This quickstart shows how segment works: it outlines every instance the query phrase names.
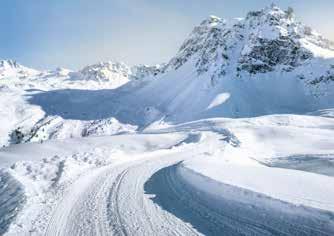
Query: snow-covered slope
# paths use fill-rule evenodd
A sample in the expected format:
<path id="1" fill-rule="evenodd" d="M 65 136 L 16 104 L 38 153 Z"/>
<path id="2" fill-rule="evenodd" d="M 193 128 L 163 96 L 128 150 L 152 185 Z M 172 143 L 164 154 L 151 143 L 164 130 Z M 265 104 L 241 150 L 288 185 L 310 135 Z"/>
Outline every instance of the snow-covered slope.
<path id="1" fill-rule="evenodd" d="M 60 114 L 54 115 L 49 115 L 42 107 L 29 103 L 29 98 L 33 97 L 41 93 L 61 89 L 85 89 L 96 90 L 106 88 L 115 88 L 121 86 L 129 81 L 134 75 L 128 67 L 120 63 L 105 63 L 89 66 L 78 72 L 74 72 L 63 68 L 58 68 L 53 71 L 45 71 L 39 72 L 35 70 L 27 68 L 13 61 L 2 61 L 0 64 L 1 77 L 0 82 L 0 98 L 1 102 L 0 107 L 1 120 L 0 135 L 0 146 L 22 142 L 39 141 L 56 138 L 65 138 L 86 136 L 93 135 L 108 135 L 123 132 L 131 132 L 137 128 L 128 125 L 119 123 L 114 117 L 104 117 L 93 119 L 63 119 Z M 66 103 L 62 103 L 64 113 L 70 112 L 70 107 Z M 89 112 L 90 107 L 85 107 L 79 112 L 83 116 Z M 52 100 L 45 99 L 44 102 L 49 108 L 53 108 Z M 102 98 L 97 101 L 101 102 Z"/>
<path id="2" fill-rule="evenodd" d="M 2 102 L 0 106 L 1 121 L 4 125 L 0 127 L 0 146 L 22 142 L 39 141 L 56 138 L 65 138 L 86 136 L 93 135 L 109 135 L 121 132 L 131 132 L 137 129 L 136 124 L 131 125 L 118 122 L 107 110 L 113 108 L 108 106 L 115 101 L 108 101 L 109 91 L 121 87 L 130 82 L 134 84 L 140 84 L 160 73 L 161 65 L 151 66 L 141 65 L 130 67 L 123 63 L 113 62 L 105 62 L 87 66 L 76 72 L 62 68 L 58 68 L 54 70 L 41 72 L 22 66 L 16 62 L 12 61 L 2 61 L 0 69 L 1 73 L 0 86 L 0 98 Z M 66 98 L 49 96 L 38 99 L 40 95 L 51 93 L 57 93 L 57 91 L 65 91 Z M 92 93 L 97 93 L 93 98 L 88 95 Z M 35 101 L 42 102 L 42 104 L 38 104 L 30 101 Z M 96 107 L 102 108 L 97 112 Z M 87 101 L 91 102 L 91 105 L 86 104 Z M 83 95 L 78 98 L 76 94 Z M 50 110 L 56 112 L 50 114 Z M 78 106 L 71 103 L 78 103 Z"/>
<path id="3" fill-rule="evenodd" d="M 245 18 L 226 20 L 211 16 L 196 27 L 185 41 L 176 55 L 166 64 L 158 66 L 141 66 L 129 67 L 122 63 L 106 62 L 88 66 L 77 72 L 73 72 L 63 69 L 41 73 L 24 79 L 12 78 L 10 82 L 5 79 L 1 82 L 6 88 L 12 86 L 25 90 L 24 94 L 29 96 L 23 99 L 32 107 L 39 106 L 47 116 L 58 116 L 63 119 L 80 120 L 91 120 L 115 118 L 122 123 L 143 127 L 155 121 L 180 122 L 216 117 L 250 117 L 262 115 L 282 113 L 295 113 L 302 114 L 332 108 L 334 104 L 334 55 L 333 44 L 311 29 L 296 21 L 291 10 L 284 11 L 275 6 L 271 6 L 259 11 L 249 12 Z M 27 89 L 37 89 L 42 91 L 27 94 Z"/>
<path id="4" fill-rule="evenodd" d="M 232 235 L 333 235 L 334 231 L 334 119 L 334 53 L 333 44 L 311 29 L 296 21 L 292 10 L 283 11 L 274 5 L 261 10 L 248 13 L 245 18 L 226 20 L 211 16 L 194 29 L 175 56 L 168 63 L 155 66 L 140 65 L 131 67 L 119 62 L 102 62 L 73 71 L 62 68 L 40 72 L 9 61 L 0 61 L 0 144 L 8 147 L 0 148 L 0 234 L 17 235 Z"/>
<path id="5" fill-rule="evenodd" d="M 152 83 L 138 92 L 141 96 L 148 93 L 152 94 L 146 101 L 151 104 L 155 103 L 158 110 L 171 117 L 171 120 L 182 121 L 200 118 L 223 116 L 228 117 L 246 117 L 276 113 L 302 113 L 323 108 L 329 108 L 333 106 L 334 56 L 333 44 L 309 28 L 295 21 L 293 14 L 273 6 L 256 12 L 249 12 L 245 18 L 228 21 L 213 16 L 206 20 L 196 27 L 181 47 L 178 53 L 164 68 L 165 73 L 161 75 L 160 80 Z"/>
<path id="6" fill-rule="evenodd" d="M 331 235 L 334 231 L 333 213 L 334 209 L 334 190 L 330 187 L 334 184 L 333 149 L 334 140 L 333 136 L 334 120 L 330 118 L 306 116 L 274 115 L 265 117 L 238 119 L 218 119 L 204 120 L 157 129 L 151 129 L 142 134 L 63 140 L 54 140 L 45 142 L 15 145 L 0 151 L 2 171 L 0 177 L 7 191 L 0 191 L 0 199 L 8 199 L 8 192 L 16 192 L 10 203 L 0 206 L 3 230 L 9 230 L 7 235 L 21 235 L 31 231 L 38 235 L 75 235 L 116 234 L 120 232 L 130 235 L 222 235 L 262 235 Z"/>

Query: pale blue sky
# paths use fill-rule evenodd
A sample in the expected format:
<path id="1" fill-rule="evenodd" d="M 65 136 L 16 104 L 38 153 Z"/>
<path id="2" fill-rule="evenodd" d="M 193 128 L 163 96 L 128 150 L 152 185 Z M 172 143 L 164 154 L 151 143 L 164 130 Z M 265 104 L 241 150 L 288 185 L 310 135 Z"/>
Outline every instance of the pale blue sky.
<path id="1" fill-rule="evenodd" d="M 294 8 L 298 19 L 311 26 L 328 38 L 334 40 L 333 14 L 334 10 L 334 0 L 283 0 L 279 1 L 265 0 L 146 0 L 2 0 L 0 8 L 0 26 L 1 30 L 0 45 L 0 59 L 14 59 L 25 65 L 40 69 L 52 69 L 58 66 L 73 69 L 77 69 L 85 65 L 108 60 L 119 60 L 131 65 L 140 63 L 153 64 L 166 61 L 173 56 L 182 42 L 195 25 L 199 24 L 204 18 L 210 15 L 216 15 L 223 18 L 243 17 L 250 10 L 260 9 L 274 2 L 282 8 L 289 6 Z"/>

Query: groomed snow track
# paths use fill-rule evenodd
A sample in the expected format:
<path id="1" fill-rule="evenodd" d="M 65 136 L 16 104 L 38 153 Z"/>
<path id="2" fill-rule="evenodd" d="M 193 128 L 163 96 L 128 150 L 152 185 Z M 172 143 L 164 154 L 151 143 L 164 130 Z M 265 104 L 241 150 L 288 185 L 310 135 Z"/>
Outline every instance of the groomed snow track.
<path id="1" fill-rule="evenodd" d="M 192 183 L 186 181 L 186 176 L 192 175 L 180 165 L 186 154 L 175 153 L 171 154 L 160 154 L 156 156 L 114 166 L 103 167 L 80 178 L 64 197 L 54 211 L 45 233 L 47 235 L 203 235 L 334 235 L 333 214 L 299 206 L 295 206 L 231 186 L 225 185 L 220 185 L 226 195 L 215 195 L 194 187 Z M 199 178 L 199 182 L 210 180 L 198 175 L 194 179 Z M 254 204 L 247 204 L 245 199 L 249 199 Z M 236 196 L 240 196 L 240 202 Z M 265 200 L 265 204 L 260 203 Z"/>

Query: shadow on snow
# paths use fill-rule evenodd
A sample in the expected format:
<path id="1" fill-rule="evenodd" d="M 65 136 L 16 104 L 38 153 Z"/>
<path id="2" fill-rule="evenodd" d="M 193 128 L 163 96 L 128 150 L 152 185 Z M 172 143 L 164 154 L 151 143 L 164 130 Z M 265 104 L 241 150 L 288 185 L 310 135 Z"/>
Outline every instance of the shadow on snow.
<path id="1" fill-rule="evenodd" d="M 164 168 L 154 174 L 145 184 L 144 189 L 147 194 L 153 195 L 152 201 L 157 204 L 164 210 L 174 215 L 183 221 L 191 224 L 194 229 L 205 235 L 334 235 L 334 224 L 333 226 L 334 215 L 331 213 L 301 206 L 297 206 L 267 197 L 267 196 L 224 184 L 219 184 L 218 190 L 220 194 L 216 195 L 200 191 L 184 183 L 178 174 L 178 164 Z"/>

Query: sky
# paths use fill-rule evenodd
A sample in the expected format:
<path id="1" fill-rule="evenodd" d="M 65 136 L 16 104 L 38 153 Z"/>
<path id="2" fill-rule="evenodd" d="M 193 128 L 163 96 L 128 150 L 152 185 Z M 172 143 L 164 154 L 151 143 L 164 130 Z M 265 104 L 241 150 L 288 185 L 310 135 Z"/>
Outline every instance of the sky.
<path id="1" fill-rule="evenodd" d="M 284 9 L 290 6 L 294 8 L 297 19 L 310 26 L 328 38 L 334 41 L 334 22 L 333 18 L 334 6 L 333 0 L 244 0 L 53 0 L 1 0 L 0 13 L 0 59 L 13 59 L 24 65 L 38 69 L 54 69 L 58 67 L 63 67 L 71 69 L 79 69 L 86 65 L 104 61 L 122 61 L 130 65 L 139 64 L 156 64 L 168 61 L 177 51 L 179 47 L 195 26 L 211 14 L 227 19 L 245 16 L 248 11 L 257 10 L 274 3 Z"/>

